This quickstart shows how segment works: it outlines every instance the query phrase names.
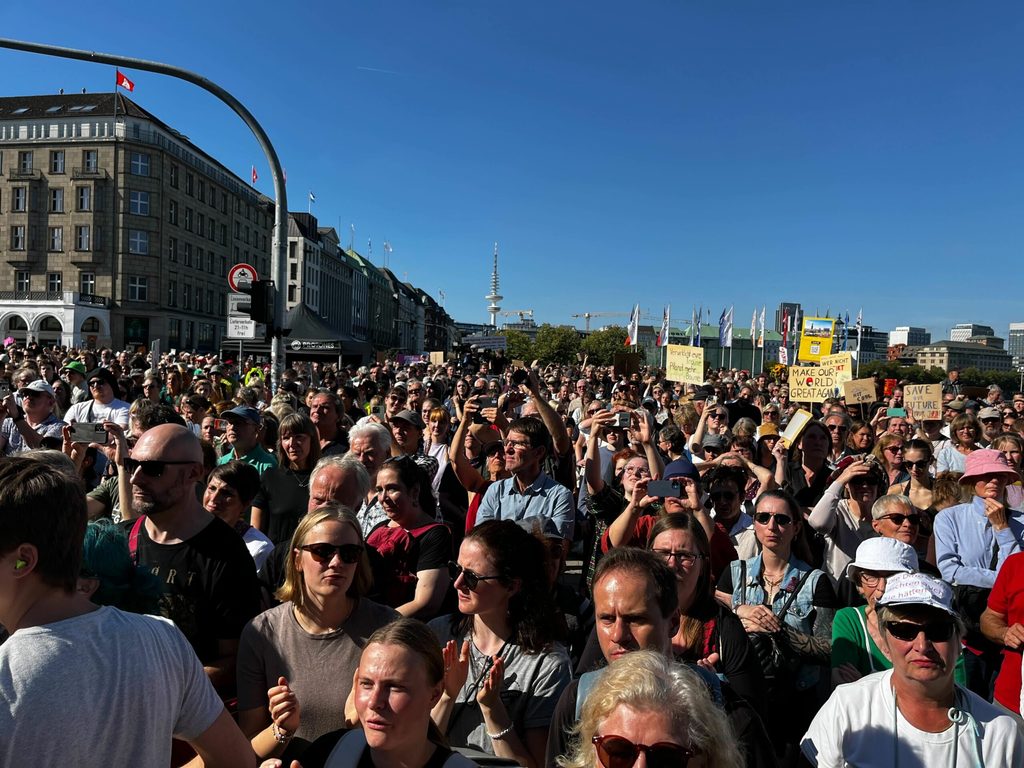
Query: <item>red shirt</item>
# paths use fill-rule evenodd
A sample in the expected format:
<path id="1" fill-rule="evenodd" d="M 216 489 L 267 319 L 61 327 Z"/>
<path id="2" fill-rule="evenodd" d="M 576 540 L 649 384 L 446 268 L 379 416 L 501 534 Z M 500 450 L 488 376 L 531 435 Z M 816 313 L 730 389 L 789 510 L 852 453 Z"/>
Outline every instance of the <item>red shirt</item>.
<path id="1" fill-rule="evenodd" d="M 1024 553 L 1018 553 L 1008 557 L 999 571 L 995 583 L 988 599 L 988 608 L 1006 617 L 1007 627 L 1019 623 L 1024 624 Z M 1022 683 L 1021 673 L 1022 651 L 1004 648 L 1002 664 L 994 688 L 994 699 L 1007 708 L 1019 714 Z"/>
<path id="2" fill-rule="evenodd" d="M 721 574 L 738 555 L 729 537 L 728 533 L 721 524 L 716 522 L 714 532 L 709 542 L 710 548 L 710 564 L 712 576 L 712 585 L 717 584 Z M 633 530 L 628 540 L 624 542 L 622 546 L 646 546 L 650 533 L 659 516 L 655 515 L 642 515 L 636 519 Z M 603 553 L 611 549 L 608 530 L 602 535 L 601 546 Z"/>

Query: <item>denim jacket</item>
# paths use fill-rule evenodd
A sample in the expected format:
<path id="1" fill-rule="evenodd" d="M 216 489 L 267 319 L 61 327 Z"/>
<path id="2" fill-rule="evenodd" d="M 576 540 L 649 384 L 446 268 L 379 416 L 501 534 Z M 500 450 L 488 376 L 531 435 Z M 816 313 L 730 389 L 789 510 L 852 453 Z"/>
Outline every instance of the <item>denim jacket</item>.
<path id="1" fill-rule="evenodd" d="M 780 614 L 785 604 L 805 573 L 810 573 L 783 619 L 784 623 L 800 633 L 814 636 L 814 613 L 813 596 L 819 579 L 825 575 L 822 571 L 815 569 L 792 555 L 783 581 L 770 606 L 775 614 Z M 742 605 L 767 605 L 766 594 L 760 582 L 762 570 L 762 558 L 759 554 L 746 561 L 746 584 L 741 583 L 742 560 L 733 561 L 730 565 L 733 587 L 732 604 L 733 610 Z M 796 681 L 796 689 L 805 690 L 817 683 L 821 670 L 819 665 L 812 663 L 801 664 Z"/>

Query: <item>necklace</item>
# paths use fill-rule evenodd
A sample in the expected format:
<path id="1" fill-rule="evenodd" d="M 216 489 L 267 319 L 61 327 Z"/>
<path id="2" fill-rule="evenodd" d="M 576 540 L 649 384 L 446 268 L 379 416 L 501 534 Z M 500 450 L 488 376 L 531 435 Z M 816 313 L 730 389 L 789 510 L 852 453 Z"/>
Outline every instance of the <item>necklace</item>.
<path id="1" fill-rule="evenodd" d="M 297 471 L 287 468 L 286 470 L 286 474 L 294 478 L 296 482 L 300 487 L 305 488 L 309 487 L 310 477 L 311 473 L 305 470 Z"/>

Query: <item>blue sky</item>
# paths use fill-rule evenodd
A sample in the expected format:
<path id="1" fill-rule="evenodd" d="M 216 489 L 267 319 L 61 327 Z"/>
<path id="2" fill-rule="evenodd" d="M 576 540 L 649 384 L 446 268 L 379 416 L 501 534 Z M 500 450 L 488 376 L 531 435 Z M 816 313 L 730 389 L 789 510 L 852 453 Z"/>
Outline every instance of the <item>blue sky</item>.
<path id="1" fill-rule="evenodd" d="M 671 301 L 676 319 L 688 318 L 693 304 L 711 307 L 715 320 L 725 304 L 735 304 L 737 325 L 744 326 L 754 306 L 799 300 L 809 311 L 864 312 L 865 322 L 886 330 L 900 324 L 924 325 L 941 339 L 956 322 L 990 323 L 1004 337 L 1008 322 L 1024 320 L 1018 264 L 1024 215 L 1024 66 L 1020 54 L 1024 9 L 1019 3 L 887 2 L 689 2 L 658 0 L 623 5 L 605 0 L 501 3 L 480 0 L 406 0 L 287 4 L 228 0 L 151 4 L 113 0 L 98 6 L 9 4 L 0 13 L 6 36 L 161 60 L 199 71 L 240 97 L 267 129 L 287 169 L 291 210 L 305 210 L 308 190 L 316 192 L 315 214 L 347 242 L 354 223 L 357 249 L 381 262 L 385 238 L 392 243 L 391 268 L 445 303 L 456 320 L 484 321 L 493 243 L 498 241 L 504 309 L 535 309 L 537 322 L 570 323 L 572 312 L 628 312 L 634 301 L 655 316 Z M 139 103 L 181 131 L 245 179 L 255 161 L 262 191 L 271 193 L 270 174 L 254 139 L 226 107 L 191 85 L 131 70 Z M 111 89 L 112 68 L 0 50 L 0 94 Z"/>

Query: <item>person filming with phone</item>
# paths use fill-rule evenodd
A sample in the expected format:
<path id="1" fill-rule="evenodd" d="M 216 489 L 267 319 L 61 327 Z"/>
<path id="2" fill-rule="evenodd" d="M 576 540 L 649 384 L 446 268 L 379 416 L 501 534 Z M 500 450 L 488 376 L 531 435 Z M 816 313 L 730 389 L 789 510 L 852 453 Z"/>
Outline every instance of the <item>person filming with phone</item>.
<path id="1" fill-rule="evenodd" d="M 0 454 L 8 456 L 28 450 L 44 447 L 44 438 L 61 439 L 62 427 L 66 424 L 56 414 L 56 398 L 53 388 L 44 379 L 38 379 L 20 388 L 17 395 L 9 391 L 3 399 L 0 415 L 4 417 L 0 427 Z"/>

